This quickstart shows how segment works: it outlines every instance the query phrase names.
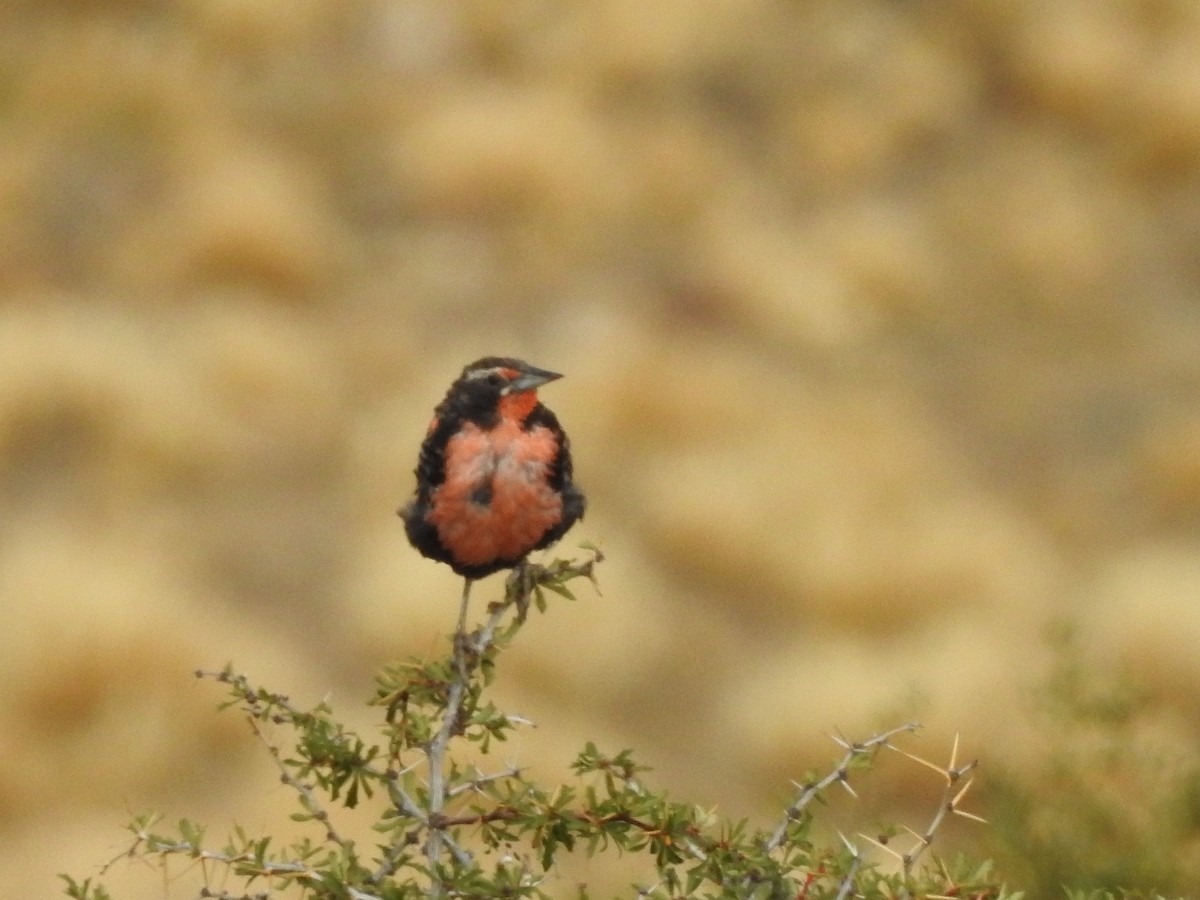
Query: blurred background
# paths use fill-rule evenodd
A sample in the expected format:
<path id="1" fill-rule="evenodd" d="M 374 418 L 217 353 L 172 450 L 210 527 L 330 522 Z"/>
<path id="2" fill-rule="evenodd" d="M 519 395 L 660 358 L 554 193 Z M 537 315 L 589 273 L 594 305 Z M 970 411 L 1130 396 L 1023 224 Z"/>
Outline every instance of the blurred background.
<path id="1" fill-rule="evenodd" d="M 394 511 L 412 491 L 415 456 L 432 408 L 464 364 L 486 354 L 517 355 L 568 376 L 542 392 L 570 433 L 590 510 L 557 551 L 589 539 L 605 551 L 600 587 L 535 618 L 503 662 L 499 700 L 537 722 L 503 756 L 556 779 L 586 740 L 635 751 L 673 795 L 770 822 L 797 779 L 840 755 L 829 734 L 860 738 L 914 717 L 926 726 L 905 748 L 944 763 L 955 735 L 982 763 L 972 809 L 994 825 L 951 824 L 947 838 L 1021 866 L 1068 850 L 1020 845 L 1065 810 L 1110 791 L 1126 809 L 1164 797 L 1178 818 L 1157 842 L 1176 865 L 1200 842 L 1200 652 L 1200 6 L 1191 1 L 827 0 L 510 0 L 5 0 L 0 18 L 0 896 L 53 896 L 60 870 L 84 877 L 128 845 L 120 826 L 149 808 L 206 822 L 219 843 L 229 826 L 286 834 L 293 802 L 242 720 L 214 710 L 223 693 L 190 672 L 227 663 L 305 706 L 323 699 L 370 736 L 372 674 L 388 660 L 440 652 L 453 625 L 459 579 L 409 549 Z M 920 830 L 941 794 L 935 775 L 896 757 L 871 778 L 846 820 L 870 830 L 876 807 Z M 1102 746 L 1164 763 L 1161 785 L 1140 770 L 1076 764 L 1095 780 L 1077 787 L 1055 767 L 1099 720 Z M 144 868 L 117 865 L 109 880 L 131 898 L 194 895 Z M 1044 721 L 1047 682 L 1065 704 L 1100 693 L 1098 704 Z M 1136 848 L 1138 836 L 1117 836 L 1100 858 Z M 476 587 L 476 602 L 503 589 L 498 577 Z"/>

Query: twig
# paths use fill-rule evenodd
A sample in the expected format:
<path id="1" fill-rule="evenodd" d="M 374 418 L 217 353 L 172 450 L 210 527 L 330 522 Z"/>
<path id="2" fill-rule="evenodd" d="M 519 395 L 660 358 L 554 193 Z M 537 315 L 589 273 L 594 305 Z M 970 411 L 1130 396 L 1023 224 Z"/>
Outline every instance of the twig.
<path id="1" fill-rule="evenodd" d="M 849 767 L 856 758 L 881 747 L 891 747 L 890 740 L 898 734 L 915 732 L 920 726 L 915 722 L 899 726 L 879 734 L 861 743 L 852 743 L 836 736 L 833 740 L 848 751 L 832 771 L 818 781 L 796 786 L 801 789 L 798 797 L 785 811 L 784 817 L 764 845 L 764 851 L 769 853 L 781 846 L 786 838 L 788 825 L 799 817 L 808 804 L 834 783 L 841 783 L 853 796 L 854 792 L 848 783 Z"/>
<path id="2" fill-rule="evenodd" d="M 277 861 L 265 860 L 251 852 L 231 853 L 204 849 L 194 842 L 184 840 L 174 841 L 150 834 L 144 827 L 135 832 L 134 841 L 128 848 L 103 866 L 100 871 L 102 875 L 119 860 L 135 856 L 140 848 L 145 848 L 145 853 L 165 857 L 179 855 L 190 857 L 201 862 L 215 862 L 230 867 L 237 865 L 253 870 L 255 876 L 267 878 L 283 878 L 303 882 L 320 883 L 323 873 L 299 861 Z M 376 895 L 350 889 L 355 900 L 383 900 Z M 223 894 L 208 895 L 218 897 L 227 896 Z"/>
<path id="3" fill-rule="evenodd" d="M 931 820 L 923 833 L 917 836 L 918 842 L 902 859 L 906 881 L 911 874 L 914 865 L 931 843 L 935 834 L 948 813 L 954 813 L 979 821 L 984 821 L 979 817 L 958 809 L 957 805 L 970 788 L 973 779 L 969 779 L 959 788 L 955 790 L 962 778 L 977 767 L 979 760 L 973 760 L 961 766 L 956 765 L 959 746 L 959 738 L 956 734 L 954 741 L 948 766 L 940 771 L 947 781 L 941 801 Z"/>
<path id="4" fill-rule="evenodd" d="M 835 900 L 846 900 L 854 888 L 854 879 L 862 863 L 862 856 L 858 847 L 839 832 L 839 836 L 850 852 L 852 859 L 851 863 L 841 883 Z"/>
<path id="5" fill-rule="evenodd" d="M 974 779 L 969 778 L 959 788 L 959 782 L 979 765 L 977 759 L 959 766 L 957 762 L 959 739 L 956 734 L 953 744 L 949 764 L 944 768 L 900 749 L 892 748 L 914 761 L 936 771 L 945 779 L 946 783 L 941 800 L 930 821 L 922 834 L 908 828 L 904 829 L 915 838 L 915 842 L 907 852 L 901 853 L 866 835 L 860 835 L 901 862 L 905 885 L 901 897 L 911 897 L 908 887 L 918 861 L 931 844 L 937 831 L 950 812 L 980 822 L 986 822 L 980 816 L 959 809 L 958 805 L 969 789 Z"/>
<path id="6" fill-rule="evenodd" d="M 515 766 L 511 766 L 503 770 L 490 774 L 485 774 L 476 770 L 476 777 L 468 781 L 447 790 L 445 795 L 449 798 L 469 791 L 480 792 L 483 785 L 507 778 L 515 778 L 520 776 L 520 770 Z"/>
<path id="7" fill-rule="evenodd" d="M 283 760 L 278 748 L 265 734 L 254 717 L 248 717 L 248 721 L 255 734 L 267 749 L 280 772 L 282 781 L 298 793 L 301 799 L 301 803 L 312 817 L 325 827 L 327 839 L 337 844 L 344 849 L 349 849 L 351 843 L 342 838 L 334 827 L 327 812 L 317 799 L 311 788 L 293 775 Z"/>

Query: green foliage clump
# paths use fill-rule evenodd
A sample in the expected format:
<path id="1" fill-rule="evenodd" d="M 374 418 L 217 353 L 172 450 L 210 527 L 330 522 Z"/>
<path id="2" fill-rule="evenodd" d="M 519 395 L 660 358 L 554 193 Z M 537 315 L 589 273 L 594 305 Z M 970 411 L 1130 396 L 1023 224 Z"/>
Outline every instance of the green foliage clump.
<path id="1" fill-rule="evenodd" d="M 794 799 L 770 828 L 729 820 L 697 804 L 676 801 L 653 787 L 630 751 L 606 752 L 589 742 L 571 764 L 572 781 L 544 787 L 513 765 L 486 770 L 463 761 L 464 751 L 482 761 L 522 723 L 493 705 L 488 693 L 501 653 L 519 634 L 531 605 L 544 612 L 550 594 L 571 598 L 568 582 L 591 577 L 601 554 L 591 547 L 586 561 L 523 566 L 510 578 L 503 600 L 489 605 L 482 624 L 468 628 L 466 591 L 458 626 L 446 657 L 393 664 L 380 671 L 371 703 L 380 712 L 380 738 L 370 741 L 346 728 L 325 702 L 305 710 L 229 668 L 196 674 L 223 684 L 230 695 L 223 706 L 241 711 L 295 797 L 293 820 L 312 826 L 313 834 L 287 844 L 234 827 L 225 841 L 210 841 L 206 828 L 186 819 L 166 828 L 152 815 L 139 816 L 129 826 L 133 843 L 93 879 L 65 878 L 67 895 L 78 900 L 112 900 L 99 878 L 120 859 L 142 859 L 166 870 L 170 860 L 182 859 L 200 870 L 202 897 L 241 900 L 293 897 L 321 900 L 409 900 L 413 898 L 514 898 L 589 897 L 587 885 L 563 885 L 556 868 L 576 853 L 598 858 L 614 853 L 644 861 L 645 876 L 628 894 L 641 898 L 737 898 L 741 900 L 825 900 L 958 897 L 980 900 L 1017 900 L 984 864 L 941 859 L 928 850 L 936 832 L 951 813 L 974 818 L 959 808 L 975 764 L 936 766 L 946 783 L 924 830 L 909 829 L 908 850 L 898 850 L 900 828 L 876 839 L 842 837 L 830 847 L 814 838 L 814 819 L 827 790 L 849 781 L 882 752 L 901 752 L 895 742 L 918 726 L 904 725 L 860 742 L 842 741 L 843 754 L 827 774 L 799 783 Z M 339 808 L 369 814 L 375 841 L 359 843 L 343 830 Z M 290 733 L 286 748 L 270 738 L 275 729 Z"/>
<path id="2" fill-rule="evenodd" d="M 1086 657 L 1071 627 L 1063 626 L 1053 635 L 1054 665 L 1035 691 L 1038 746 L 1034 761 L 1017 769 L 1002 768 L 989 779 L 990 844 L 1009 870 L 1034 896 L 1056 896 L 1065 890 L 1070 900 L 1161 900 L 1165 897 L 1195 896 L 1200 879 L 1200 756 L 1171 744 L 1160 731 L 1161 712 L 1133 676 Z"/>

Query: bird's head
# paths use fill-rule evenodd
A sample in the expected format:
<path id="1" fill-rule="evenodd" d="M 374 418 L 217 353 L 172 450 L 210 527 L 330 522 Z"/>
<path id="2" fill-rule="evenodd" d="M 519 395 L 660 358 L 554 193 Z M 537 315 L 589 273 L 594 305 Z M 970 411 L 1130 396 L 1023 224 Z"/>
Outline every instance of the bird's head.
<path id="1" fill-rule="evenodd" d="M 541 369 L 515 358 L 487 357 L 467 365 L 451 390 L 452 397 L 467 410 L 488 417 L 493 415 L 523 421 L 538 403 L 536 391 L 538 387 L 562 377 L 560 374 Z"/>

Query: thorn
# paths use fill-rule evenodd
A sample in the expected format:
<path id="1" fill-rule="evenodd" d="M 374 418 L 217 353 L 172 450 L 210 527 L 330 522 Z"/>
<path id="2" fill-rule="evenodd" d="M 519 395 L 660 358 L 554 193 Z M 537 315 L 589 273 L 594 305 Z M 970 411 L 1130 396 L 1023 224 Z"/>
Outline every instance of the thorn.
<path id="1" fill-rule="evenodd" d="M 904 861 L 904 856 L 893 849 L 873 838 L 860 832 L 858 835 L 885 852 L 894 858 L 902 862 Z"/>
<path id="2" fill-rule="evenodd" d="M 834 741 L 836 744 L 844 749 L 849 750 L 853 749 L 851 743 L 839 733 L 829 735 L 830 739 Z"/>
<path id="3" fill-rule="evenodd" d="M 953 811 L 955 814 L 963 817 L 986 825 L 990 825 L 989 821 L 982 817 L 962 810 L 954 809 Z"/>
<path id="4" fill-rule="evenodd" d="M 970 778 L 952 799 L 951 802 L 951 808 L 955 809 L 960 800 L 962 799 L 972 785 L 974 779 Z"/>
<path id="5" fill-rule="evenodd" d="M 850 853 L 853 858 L 858 859 L 860 855 L 859 848 L 852 842 L 838 829 L 838 835 Z"/>
<path id="6" fill-rule="evenodd" d="M 914 755 L 898 747 L 893 747 L 895 751 L 918 763 L 931 769 L 949 780 L 949 775 L 946 770 L 920 757 Z"/>

